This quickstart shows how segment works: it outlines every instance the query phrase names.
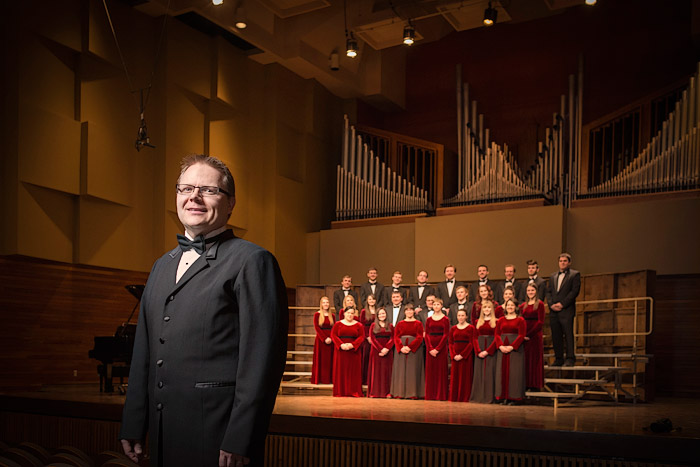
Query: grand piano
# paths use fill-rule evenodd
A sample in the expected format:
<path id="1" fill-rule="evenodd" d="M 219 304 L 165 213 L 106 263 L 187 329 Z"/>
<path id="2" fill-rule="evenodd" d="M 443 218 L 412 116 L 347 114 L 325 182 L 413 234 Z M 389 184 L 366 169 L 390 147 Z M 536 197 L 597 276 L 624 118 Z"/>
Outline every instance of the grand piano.
<path id="1" fill-rule="evenodd" d="M 139 304 L 144 289 L 144 285 L 128 285 L 124 287 L 138 300 L 126 322 L 118 326 L 113 336 L 94 336 L 94 348 L 88 352 L 88 356 L 101 362 L 97 369 L 100 379 L 100 392 L 110 393 L 114 392 L 113 378 L 117 377 L 121 380 L 117 390 L 124 395 L 126 386 L 123 378 L 128 377 L 134 344 L 136 325 L 130 322 Z"/>

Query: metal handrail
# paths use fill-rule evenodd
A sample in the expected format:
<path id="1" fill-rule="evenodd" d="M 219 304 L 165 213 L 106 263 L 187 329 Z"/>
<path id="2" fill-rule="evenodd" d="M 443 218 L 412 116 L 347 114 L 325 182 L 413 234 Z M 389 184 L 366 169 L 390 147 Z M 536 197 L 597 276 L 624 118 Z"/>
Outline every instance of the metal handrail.
<path id="1" fill-rule="evenodd" d="M 652 297 L 644 296 L 646 297 L 638 297 L 611 299 L 577 301 L 575 305 L 584 305 L 608 303 L 614 303 L 634 301 L 634 332 L 601 333 L 575 333 L 575 337 L 603 337 L 626 336 L 649 336 L 653 331 L 653 321 L 654 301 Z M 638 302 L 643 300 L 648 301 L 650 306 L 649 313 L 649 328 L 647 331 L 639 332 L 637 330 L 637 321 L 639 310 Z M 575 327 L 577 327 L 576 319 L 574 322 Z M 635 350 L 636 348 L 636 338 L 635 340 Z"/>

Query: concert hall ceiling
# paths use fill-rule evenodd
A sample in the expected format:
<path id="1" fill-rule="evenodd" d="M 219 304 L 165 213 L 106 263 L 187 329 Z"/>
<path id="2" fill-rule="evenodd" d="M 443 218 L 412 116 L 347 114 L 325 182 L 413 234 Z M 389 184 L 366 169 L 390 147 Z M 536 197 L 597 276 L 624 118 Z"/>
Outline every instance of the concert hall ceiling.
<path id="1" fill-rule="evenodd" d="M 385 85 L 378 84 L 402 79 L 406 46 L 402 44 L 404 27 L 410 22 L 415 29 L 416 43 L 435 41 L 453 32 L 483 27 L 484 10 L 490 5 L 488 0 L 225 0 L 217 7 L 209 0 L 120 0 L 147 14 L 157 17 L 165 13 L 211 35 L 221 35 L 246 52 L 251 59 L 263 64 L 278 63 L 304 78 L 314 78 L 332 92 L 342 98 L 360 97 L 390 100 L 390 105 L 402 105 L 401 100 L 384 91 Z M 556 14 L 569 7 L 583 5 L 584 0 L 502 0 L 489 2 L 498 12 L 497 24 L 509 22 L 523 22 Z M 358 41 L 358 56 L 354 60 L 345 56 L 346 40 L 346 27 Z M 242 12 L 247 24 L 246 29 L 237 29 L 234 24 Z M 338 69 L 331 70 L 330 57 L 334 52 L 338 54 Z"/>

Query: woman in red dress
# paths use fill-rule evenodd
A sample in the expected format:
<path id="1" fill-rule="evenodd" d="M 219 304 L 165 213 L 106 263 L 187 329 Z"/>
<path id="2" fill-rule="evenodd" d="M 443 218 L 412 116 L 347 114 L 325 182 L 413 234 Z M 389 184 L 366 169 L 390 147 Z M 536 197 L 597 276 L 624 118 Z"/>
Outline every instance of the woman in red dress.
<path id="1" fill-rule="evenodd" d="M 359 319 L 360 322 L 363 326 L 365 334 L 365 340 L 361 345 L 360 350 L 362 361 L 362 384 L 368 384 L 368 377 L 369 359 L 371 350 L 370 333 L 370 329 L 375 320 L 377 312 L 377 300 L 373 294 L 368 294 L 366 301 L 366 307 L 360 312 Z"/>
<path id="2" fill-rule="evenodd" d="M 503 292 L 503 303 L 505 304 L 508 300 L 512 300 L 516 301 L 517 306 L 517 302 L 515 298 L 515 292 L 512 286 L 507 286 Z M 502 305 L 498 305 L 495 310 L 495 315 L 497 319 L 503 317 L 505 313 L 504 306 Z"/>
<path id="3" fill-rule="evenodd" d="M 394 344 L 396 349 L 392 369 L 391 392 L 393 398 L 407 398 L 414 399 L 423 398 L 425 392 L 424 355 L 422 347 L 424 331 L 422 323 L 415 318 L 413 306 L 409 304 L 404 308 L 405 319 L 397 323 L 394 333 Z"/>
<path id="4" fill-rule="evenodd" d="M 387 319 L 386 309 L 382 308 L 377 313 L 377 318 L 371 327 L 369 332 L 371 346 L 369 360 L 368 391 L 368 397 L 380 397 L 384 398 L 390 395 L 393 358 L 393 351 L 394 343 L 393 338 L 394 330 L 393 326 Z"/>
<path id="5" fill-rule="evenodd" d="M 448 379 L 448 367 L 449 359 L 447 346 L 450 332 L 450 326 L 449 319 L 443 312 L 443 302 L 441 298 L 435 298 L 433 302 L 433 314 L 427 318 L 425 329 L 426 359 L 425 379 L 426 383 L 425 396 L 425 400 L 447 400 L 449 392 Z"/>
<path id="6" fill-rule="evenodd" d="M 450 329 L 449 344 L 450 354 L 452 358 L 449 401 L 468 402 L 471 394 L 474 364 L 473 343 L 475 336 L 475 327 L 467 322 L 466 310 L 462 309 L 457 311 L 457 324 Z"/>
<path id="7" fill-rule="evenodd" d="M 494 300 L 494 295 L 493 291 L 489 285 L 480 285 L 478 291 L 478 295 L 475 300 L 472 306 L 471 313 L 471 324 L 475 324 L 479 320 L 481 306 L 483 301 L 487 300 L 491 302 L 494 308 L 498 307 L 498 302 Z M 495 315 L 496 319 L 497 319 L 501 316 Z"/>
<path id="8" fill-rule="evenodd" d="M 312 372 L 311 379 L 311 384 L 328 384 L 332 383 L 333 354 L 334 352 L 333 342 L 331 338 L 331 332 L 334 322 L 333 314 L 330 310 L 330 302 L 329 298 L 324 296 L 320 300 L 320 308 L 314 315 L 314 325 L 316 332 L 316 336 L 314 344 Z"/>
<path id="9" fill-rule="evenodd" d="M 536 390 L 540 390 L 544 385 L 543 356 L 543 327 L 545 315 L 545 307 L 543 302 L 538 297 L 538 289 L 536 284 L 532 283 L 527 286 L 526 292 L 527 300 L 521 306 L 521 316 L 525 319 L 526 325 L 525 350 L 525 359 L 526 387 Z"/>
<path id="10" fill-rule="evenodd" d="M 353 308 L 355 318 L 358 319 L 357 307 L 353 296 L 352 295 L 348 295 L 343 298 L 343 303 L 342 301 L 343 306 L 341 309 L 338 313 L 339 320 L 340 318 L 341 320 L 344 315 L 344 310 L 349 307 Z"/>
<path id="11" fill-rule="evenodd" d="M 498 402 L 514 406 L 525 397 L 525 373 L 524 344 L 526 332 L 526 324 L 524 319 L 518 315 L 518 309 L 513 299 L 505 302 L 505 316 L 497 321 L 495 333 L 495 340 L 499 350 L 497 354 L 495 395 Z"/>
<path id="12" fill-rule="evenodd" d="M 480 316 L 476 323 L 474 346 L 475 359 L 473 380 L 472 385 L 472 391 L 470 397 L 470 402 L 487 403 L 492 403 L 494 396 L 495 369 L 496 359 L 494 355 L 496 348 L 496 342 L 494 336 L 497 323 L 494 312 L 494 303 L 488 300 L 483 300 L 480 309 Z"/>
<path id="13" fill-rule="evenodd" d="M 358 350 L 364 339 L 364 328 L 355 318 L 355 309 L 350 306 L 344 306 L 344 319 L 335 323 L 331 332 L 331 337 L 335 345 L 333 372 L 333 396 L 339 396 L 362 397 L 361 366 L 361 356 Z"/>

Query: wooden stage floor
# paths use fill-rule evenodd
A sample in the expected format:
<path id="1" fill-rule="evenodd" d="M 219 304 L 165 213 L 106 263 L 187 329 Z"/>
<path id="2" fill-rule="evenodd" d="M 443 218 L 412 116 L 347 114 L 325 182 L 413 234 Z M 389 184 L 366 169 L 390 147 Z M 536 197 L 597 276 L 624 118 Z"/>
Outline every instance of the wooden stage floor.
<path id="1" fill-rule="evenodd" d="M 270 428 L 271 433 L 285 435 L 418 444 L 475 449 L 484 449 L 619 458 L 697 465 L 700 451 L 700 400 L 661 398 L 652 403 L 622 403 L 615 405 L 608 402 L 580 401 L 576 404 L 555 409 L 550 405 L 505 406 L 426 401 L 356 398 L 335 398 L 312 391 L 297 395 L 279 395 Z M 119 421 L 124 396 L 100 394 L 97 385 L 47 386 L 30 390 L 0 390 L 0 411 Z M 668 418 L 681 430 L 666 434 L 656 434 L 644 429 L 660 418 Z"/>

